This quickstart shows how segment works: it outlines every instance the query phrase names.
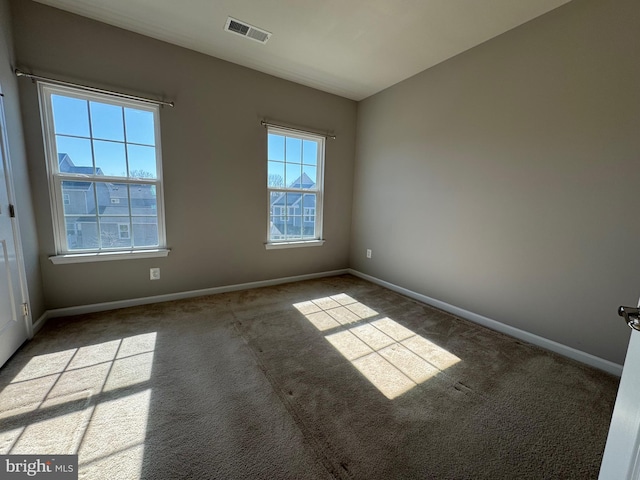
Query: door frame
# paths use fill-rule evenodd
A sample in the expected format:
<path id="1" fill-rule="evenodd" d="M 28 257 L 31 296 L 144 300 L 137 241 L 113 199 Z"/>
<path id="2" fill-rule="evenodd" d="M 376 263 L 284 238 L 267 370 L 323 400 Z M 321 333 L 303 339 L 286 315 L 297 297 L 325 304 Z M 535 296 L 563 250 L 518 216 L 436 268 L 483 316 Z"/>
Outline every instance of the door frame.
<path id="1" fill-rule="evenodd" d="M 599 480 L 606 480 L 613 478 L 628 480 L 635 480 L 640 479 L 640 409 L 637 398 L 640 388 L 638 384 L 638 369 L 640 369 L 640 332 L 632 330 L 623 370 L 613 411 L 599 475 Z M 640 299 L 638 304 L 640 308 Z"/>
<path id="2" fill-rule="evenodd" d="M 26 269 L 22 247 L 21 237 L 18 217 L 17 215 L 11 218 L 16 257 L 18 268 L 18 278 L 20 286 L 20 293 L 21 303 L 27 305 L 27 314 L 20 313 L 25 323 L 27 334 L 27 339 L 32 339 L 34 335 L 33 321 L 32 312 L 26 278 Z M 2 85 L 0 84 L 0 152 L 5 163 L 4 167 L 5 169 L 7 194 L 10 204 L 16 206 L 16 199 L 13 178 L 12 163 L 9 149 L 7 125 Z"/>

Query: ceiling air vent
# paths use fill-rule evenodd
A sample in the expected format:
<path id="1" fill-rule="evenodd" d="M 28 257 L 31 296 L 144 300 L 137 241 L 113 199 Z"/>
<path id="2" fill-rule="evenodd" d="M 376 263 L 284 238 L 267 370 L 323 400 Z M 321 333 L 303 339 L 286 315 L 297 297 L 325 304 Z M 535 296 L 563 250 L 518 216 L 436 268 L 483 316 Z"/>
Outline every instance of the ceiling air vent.
<path id="1" fill-rule="evenodd" d="M 228 17 L 224 30 L 234 33 L 253 40 L 264 44 L 269 40 L 271 33 L 253 26 L 244 22 L 238 20 L 231 17 Z"/>

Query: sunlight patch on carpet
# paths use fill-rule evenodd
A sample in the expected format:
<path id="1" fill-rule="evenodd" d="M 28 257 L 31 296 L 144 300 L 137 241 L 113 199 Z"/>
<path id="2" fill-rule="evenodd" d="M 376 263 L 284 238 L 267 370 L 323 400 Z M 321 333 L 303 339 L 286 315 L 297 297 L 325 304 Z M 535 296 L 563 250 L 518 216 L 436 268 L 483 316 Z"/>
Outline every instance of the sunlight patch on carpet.
<path id="1" fill-rule="evenodd" d="M 78 452 L 81 466 L 86 465 L 91 465 L 89 471 L 93 470 L 97 473 L 108 471 L 116 478 L 137 478 L 141 473 L 147 424 L 151 394 L 151 388 L 143 391 L 98 404 L 93 411 L 91 421 L 88 427 Z M 91 479 L 91 474 L 86 477 Z"/>
<path id="2" fill-rule="evenodd" d="M 80 470 L 86 479 L 85 471 L 108 467 L 119 478 L 138 478 L 141 472 L 151 392 L 147 385 L 151 378 L 156 340 L 156 331 L 33 357 L 0 393 L 0 454 L 78 454 Z"/>
<path id="3" fill-rule="evenodd" d="M 460 361 L 458 357 L 388 317 L 381 314 L 349 296 L 343 293 L 338 295 L 301 302 L 292 305 L 300 312 L 321 332 L 325 334 L 326 340 L 348 360 L 388 399 L 394 399 Z"/>

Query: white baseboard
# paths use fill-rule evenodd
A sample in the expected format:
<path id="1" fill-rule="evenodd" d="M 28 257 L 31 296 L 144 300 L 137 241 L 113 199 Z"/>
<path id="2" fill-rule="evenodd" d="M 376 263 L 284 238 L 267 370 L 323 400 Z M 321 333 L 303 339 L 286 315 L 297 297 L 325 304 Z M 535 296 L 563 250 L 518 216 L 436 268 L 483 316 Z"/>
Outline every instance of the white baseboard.
<path id="1" fill-rule="evenodd" d="M 413 291 L 350 268 L 348 272 L 353 275 L 379 285 L 406 296 L 448 312 L 462 318 L 527 342 L 612 374 L 621 377 L 623 366 L 568 346 L 505 324 L 489 318 Z"/>
<path id="2" fill-rule="evenodd" d="M 33 324 L 33 330 L 34 336 L 50 318 L 77 315 L 176 300 L 269 286 L 293 282 L 339 275 L 348 273 L 384 287 L 419 301 L 436 307 L 462 318 L 554 352 L 615 375 L 621 376 L 623 366 L 548 339 L 505 324 L 489 318 L 410 290 L 353 269 L 336 270 L 260 281 L 203 289 L 117 301 L 48 310 Z"/>
<path id="3" fill-rule="evenodd" d="M 42 328 L 46 322 L 50 317 L 49 315 L 49 311 L 45 311 L 32 326 L 32 336 L 36 335 Z"/>
<path id="4" fill-rule="evenodd" d="M 116 301 L 70 307 L 60 308 L 49 310 L 42 315 L 34 325 L 34 333 L 41 328 L 48 319 L 52 318 L 98 312 L 112 310 L 129 307 L 184 299 L 242 290 L 257 288 L 313 279 L 340 275 L 348 273 L 347 269 L 337 270 L 265 280 L 196 290 Z"/>

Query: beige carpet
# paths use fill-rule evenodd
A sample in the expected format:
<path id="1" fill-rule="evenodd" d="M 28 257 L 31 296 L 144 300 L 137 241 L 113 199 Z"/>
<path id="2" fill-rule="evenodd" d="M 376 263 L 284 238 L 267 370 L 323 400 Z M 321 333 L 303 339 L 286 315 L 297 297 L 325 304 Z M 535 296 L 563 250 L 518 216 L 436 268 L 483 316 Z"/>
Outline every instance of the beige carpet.
<path id="1" fill-rule="evenodd" d="M 351 276 L 336 277 L 50 321 L 31 343 L 26 344 L 0 371 L 0 453 L 79 454 L 80 478 L 87 479 L 383 479 L 596 479 L 618 384 L 614 377 L 457 318 Z"/>

